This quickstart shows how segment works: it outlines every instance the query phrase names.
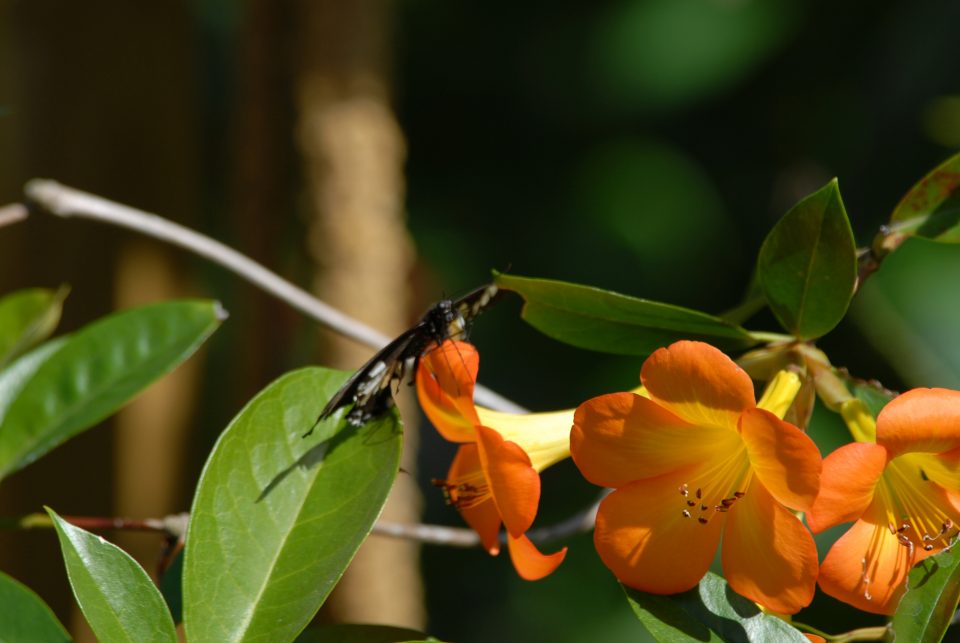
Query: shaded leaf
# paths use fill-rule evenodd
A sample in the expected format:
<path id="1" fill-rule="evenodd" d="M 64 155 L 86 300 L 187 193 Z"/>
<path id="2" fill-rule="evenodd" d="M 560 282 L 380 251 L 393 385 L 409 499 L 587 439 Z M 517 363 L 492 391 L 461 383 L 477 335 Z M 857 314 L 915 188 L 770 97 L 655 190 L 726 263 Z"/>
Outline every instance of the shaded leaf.
<path id="1" fill-rule="evenodd" d="M 0 369 L 4 368 L 13 359 L 48 337 L 55 329 L 59 321 L 62 309 L 62 304 L 68 292 L 67 287 L 55 290 L 35 288 L 18 291 L 0 298 Z"/>
<path id="2" fill-rule="evenodd" d="M 27 641 L 34 643 L 67 643 L 72 639 L 47 604 L 34 592 L 14 579 L 0 572 L 0 641 L 18 642 Z"/>
<path id="3" fill-rule="evenodd" d="M 891 627 L 897 641 L 909 641 L 913 643 L 933 643 L 941 641 L 954 616 L 960 596 L 960 551 L 952 550 L 942 552 L 923 561 L 910 571 L 908 583 L 908 589 L 901 600 L 891 621 Z"/>
<path id="4" fill-rule="evenodd" d="M 628 601 L 635 614 L 654 639 L 664 643 L 724 642 L 745 643 L 753 641 L 766 641 L 810 643 L 801 633 L 783 620 L 763 613 L 756 604 L 732 591 L 724 579 L 713 573 L 708 573 L 696 588 L 680 594 L 669 596 L 650 594 L 624 587 Z"/>
<path id="5" fill-rule="evenodd" d="M 78 603 L 93 631 L 101 641 L 138 643 L 144 641 L 177 643 L 177 637 L 173 621 L 160 593 L 142 567 L 121 549 L 100 537 L 68 523 L 48 508 L 59 538 L 70 583 Z"/>
<path id="6" fill-rule="evenodd" d="M 780 220 L 767 236 L 761 248 L 757 266 L 760 283 L 769 306 L 784 328 L 800 339 L 814 339 L 832 330 L 844 317 L 853 294 L 857 275 L 857 254 L 853 235 L 835 178 L 824 187 L 800 201 Z"/>
<path id="7" fill-rule="evenodd" d="M 925 176 L 912 187 L 896 206 L 891 216 L 892 228 L 901 235 L 915 235 L 952 243 L 960 242 L 960 180 L 960 152 L 941 164 Z"/>
<path id="8" fill-rule="evenodd" d="M 296 639 L 296 643 L 418 643 L 437 642 L 438 640 L 417 631 L 398 627 L 375 625 L 336 624 L 311 628 L 305 631 Z"/>
<path id="9" fill-rule="evenodd" d="M 163 303 L 115 314 L 95 322 L 72 334 L 56 340 L 55 350 L 45 345 L 14 363 L 0 375 L 0 477 L 20 469 L 76 434 L 94 425 L 121 407 L 138 392 L 183 361 L 217 328 L 224 315 L 218 303 L 207 301 L 182 301 Z"/>
<path id="10" fill-rule="evenodd" d="M 866 382 L 854 381 L 849 384 L 853 394 L 864 403 L 874 418 L 878 417 L 880 412 L 897 394 L 884 388 L 877 382 Z"/>
<path id="11" fill-rule="evenodd" d="M 379 515 L 399 468 L 401 433 L 398 415 L 395 410 L 359 428 L 347 427 L 337 433 L 343 412 L 320 424 L 308 439 L 302 437 L 314 422 L 324 404 L 346 380 L 347 373 L 318 368 L 308 368 L 286 374 L 265 388 L 245 407 L 222 434 L 204 468 L 192 508 L 184 561 L 184 623 L 190 643 L 291 640 L 308 624 L 342 574 Z"/>
<path id="12" fill-rule="evenodd" d="M 631 297 L 597 288 L 558 281 L 497 274 L 495 280 L 499 287 L 519 293 L 525 301 L 521 317 L 535 328 L 554 339 L 581 348 L 610 353 L 645 357 L 657 349 L 681 339 L 702 340 L 728 351 L 745 349 L 757 343 L 745 329 L 708 314 L 672 305 Z"/>

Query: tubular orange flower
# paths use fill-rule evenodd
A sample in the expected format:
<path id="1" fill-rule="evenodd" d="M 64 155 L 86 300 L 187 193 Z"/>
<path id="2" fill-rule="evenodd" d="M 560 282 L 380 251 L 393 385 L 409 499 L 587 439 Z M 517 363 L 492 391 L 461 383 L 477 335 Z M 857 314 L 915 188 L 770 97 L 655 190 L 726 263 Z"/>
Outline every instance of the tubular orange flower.
<path id="1" fill-rule="evenodd" d="M 592 398 L 576 410 L 571 438 L 571 455 L 585 477 L 594 484 L 616 488 L 600 505 L 594 539 L 600 557 L 622 583 L 640 590 L 660 594 L 677 593 L 694 587 L 708 570 L 723 534 L 722 561 L 728 584 L 740 594 L 775 611 L 792 614 L 811 602 L 817 574 L 817 555 L 812 536 L 786 507 L 802 511 L 810 509 L 818 491 L 821 460 L 816 446 L 802 431 L 780 419 L 800 386 L 795 374 L 781 373 L 757 406 L 750 377 L 721 351 L 702 342 L 680 341 L 651 355 L 642 367 L 641 379 L 648 396 L 619 393 Z"/>
<path id="2" fill-rule="evenodd" d="M 519 415 L 500 413 L 474 406 L 473 395 L 479 364 L 479 354 L 471 344 L 449 341 L 426 353 L 421 360 L 416 376 L 418 398 L 425 413 L 444 438 L 461 444 L 445 480 L 441 483 L 450 503 L 457 507 L 464 519 L 479 535 L 483 545 L 492 556 L 500 551 L 499 534 L 501 523 L 506 527 L 508 549 L 515 568 L 521 577 L 528 580 L 537 580 L 551 574 L 565 558 L 566 548 L 550 555 L 541 554 L 525 534 L 535 520 L 540 494 L 539 471 L 569 456 L 569 435 L 573 411 Z"/>
<path id="3" fill-rule="evenodd" d="M 844 522 L 857 521 L 833 546 L 822 563 L 819 583 L 824 592 L 862 610 L 882 614 L 893 613 L 904 591 L 909 570 L 917 563 L 948 546 L 957 537 L 960 520 L 960 391 L 941 389 L 914 389 L 887 403 L 875 422 L 858 401 L 844 406 L 844 416 L 860 441 L 837 449 L 825 459 L 821 493 L 807 519 L 815 533 Z"/>

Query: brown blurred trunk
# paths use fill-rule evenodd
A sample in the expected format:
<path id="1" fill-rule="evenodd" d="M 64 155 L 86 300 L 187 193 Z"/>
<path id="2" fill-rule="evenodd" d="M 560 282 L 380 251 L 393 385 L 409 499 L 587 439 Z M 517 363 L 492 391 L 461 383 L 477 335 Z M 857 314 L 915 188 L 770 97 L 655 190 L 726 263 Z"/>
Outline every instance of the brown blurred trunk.
<path id="1" fill-rule="evenodd" d="M 413 254 L 403 215 L 403 181 L 404 141 L 388 102 L 387 59 L 390 3 L 374 1 L 300 0 L 298 17 L 301 47 L 298 86 L 298 141 L 303 157 L 310 215 L 310 250 L 319 267 L 314 290 L 327 302 L 390 334 L 401 331 L 409 322 L 408 295 Z M 372 537 L 365 543 L 327 604 L 327 615 L 337 621 L 393 624 L 421 628 L 425 625 L 418 547 L 415 543 Z M 383 514 L 387 519 L 410 522 L 418 520 L 421 500 L 411 475 L 400 475 Z M 370 350 L 344 339 L 330 336 L 325 363 L 353 370 L 370 356 Z M 415 462 L 416 428 L 410 423 L 405 428 L 404 469 L 412 472 Z"/>
<path id="2" fill-rule="evenodd" d="M 76 3 L 47 1 L 0 2 L 0 102 L 9 112 L 0 118 L 0 183 L 5 203 L 18 197 L 22 183 L 31 176 L 45 176 L 188 222 L 197 205 L 199 177 L 196 125 L 193 115 L 195 79 L 190 18 L 185 3 L 134 3 L 104 0 Z M 177 493 L 175 427 L 190 410 L 184 396 L 169 398 L 162 392 L 171 387 L 194 387 L 189 383 L 173 384 L 190 370 L 188 366 L 121 415 L 117 436 L 102 427 L 84 433 L 11 478 L 0 487 L 0 513 L 7 515 L 39 510 L 46 503 L 65 514 L 112 515 L 118 510 L 136 516 L 183 506 L 170 499 Z M 134 237 L 103 226 L 37 215 L 25 224 L 0 233 L 0 291 L 35 285 L 52 286 L 68 280 L 73 290 L 66 303 L 63 330 L 71 330 L 116 308 L 181 292 L 166 252 L 152 247 L 149 259 L 125 244 Z M 76 641 L 94 641 L 74 604 L 55 537 L 48 533 L 0 534 L 0 567 L 38 590 L 76 634 Z M 159 542 L 155 539 L 145 552 L 147 569 L 152 569 Z M 121 289 L 115 299 L 112 289 L 119 270 Z M 146 470 L 143 459 L 157 465 L 159 471 Z M 117 260 L 121 240 L 127 251 Z M 164 463 L 157 461 L 162 446 Z"/>
<path id="3" fill-rule="evenodd" d="M 202 352 L 154 384 L 118 413 L 115 419 L 114 454 L 114 515 L 135 518 L 161 517 L 188 509 L 190 492 L 181 482 L 188 478 L 185 464 L 189 430 L 196 413 L 202 367 Z M 132 240 L 124 245 L 118 258 L 114 282 L 116 308 L 120 310 L 185 296 L 185 280 L 175 268 L 169 250 L 150 242 Z M 112 539 L 142 564 L 149 573 L 154 574 L 162 543 L 158 534 L 138 533 L 119 533 Z"/>

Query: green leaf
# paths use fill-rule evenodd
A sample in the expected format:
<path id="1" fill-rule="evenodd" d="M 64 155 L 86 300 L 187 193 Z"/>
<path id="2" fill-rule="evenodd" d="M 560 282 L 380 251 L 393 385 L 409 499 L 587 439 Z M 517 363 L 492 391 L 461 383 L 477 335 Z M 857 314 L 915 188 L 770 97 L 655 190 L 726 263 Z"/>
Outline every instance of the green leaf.
<path id="1" fill-rule="evenodd" d="M 850 387 L 854 395 L 864 403 L 874 418 L 877 418 L 882 410 L 897 394 L 884 388 L 877 382 L 867 382 L 853 381 Z"/>
<path id="2" fill-rule="evenodd" d="M 29 641 L 35 643 L 63 643 L 71 641 L 71 637 L 44 601 L 31 590 L 14 579 L 0 572 L 0 641 L 8 642 Z"/>
<path id="3" fill-rule="evenodd" d="M 305 631 L 296 639 L 296 643 L 415 643 L 433 641 L 438 640 L 413 630 L 397 627 L 378 625 L 335 624 L 311 628 Z"/>
<path id="4" fill-rule="evenodd" d="M 942 552 L 923 561 L 910 571 L 908 583 L 908 589 L 901 600 L 891 621 L 891 626 L 897 641 L 910 641 L 914 643 L 934 643 L 942 640 L 947 629 L 950 625 L 960 599 L 960 551 L 951 550 Z"/>
<path id="5" fill-rule="evenodd" d="M 823 188 L 800 201 L 778 222 L 765 239 L 758 258 L 758 272 L 761 286 L 769 306 L 784 328 L 800 339 L 814 339 L 832 330 L 845 315 L 854 291 L 857 275 L 857 253 L 853 235 L 835 178 Z"/>
<path id="6" fill-rule="evenodd" d="M 121 407 L 139 391 L 186 359 L 217 328 L 224 315 L 218 303 L 207 301 L 182 301 L 163 303 L 115 314 L 88 325 L 76 333 L 56 340 L 55 351 L 46 344 L 14 363 L 0 375 L 0 478 L 25 466 L 76 434 L 94 425 Z"/>
<path id="7" fill-rule="evenodd" d="M 178 642 L 173 621 L 160 593 L 142 567 L 124 551 L 100 537 L 72 525 L 62 519 L 52 510 L 47 508 L 58 534 L 71 587 L 85 617 L 99 640 L 114 642 Z"/>
<path id="8" fill-rule="evenodd" d="M 0 369 L 4 368 L 13 359 L 52 334 L 59 321 L 62 309 L 62 303 L 68 292 L 67 287 L 56 290 L 36 288 L 17 291 L 0 298 Z"/>
<path id="9" fill-rule="evenodd" d="M 732 642 L 765 641 L 808 643 L 808 639 L 785 621 L 765 614 L 752 602 L 732 591 L 723 578 L 709 572 L 696 588 L 677 595 L 663 596 L 645 593 L 624 587 L 629 602 L 636 616 L 656 641 L 668 643 Z"/>
<path id="10" fill-rule="evenodd" d="M 541 332 L 557 340 L 580 348 L 623 355 L 647 356 L 657 349 L 681 339 L 702 340 L 729 351 L 745 349 L 757 343 L 745 329 L 713 316 L 681 307 L 627 296 L 597 288 L 557 281 L 496 274 L 495 281 L 501 288 L 517 292 L 525 299 L 521 317 Z"/>
<path id="11" fill-rule="evenodd" d="M 908 236 L 915 235 L 952 243 L 960 242 L 960 152 L 944 162 L 929 173 L 910 189 L 895 208 L 891 216 L 891 228 L 898 234 Z"/>
<path id="12" fill-rule="evenodd" d="M 222 434 L 204 468 L 194 501 L 185 545 L 184 580 L 184 622 L 189 642 L 278 641 L 291 640 L 308 624 L 342 574 L 379 515 L 399 468 L 402 428 L 395 410 L 359 428 L 348 427 L 338 432 L 341 413 L 319 425 L 307 440 L 302 437 L 314 422 L 325 401 L 336 392 L 349 374 L 320 368 L 308 368 L 286 374 L 268 386 L 245 407 Z"/>

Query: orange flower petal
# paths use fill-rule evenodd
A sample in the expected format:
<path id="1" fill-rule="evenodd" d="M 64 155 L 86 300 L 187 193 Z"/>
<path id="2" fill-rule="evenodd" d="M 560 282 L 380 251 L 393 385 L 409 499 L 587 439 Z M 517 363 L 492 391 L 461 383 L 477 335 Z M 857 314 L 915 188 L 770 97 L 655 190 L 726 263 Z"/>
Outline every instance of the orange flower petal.
<path id="1" fill-rule="evenodd" d="M 808 633 L 804 633 L 804 635 L 807 639 L 813 643 L 826 643 L 826 639 L 824 637 L 817 635 Z"/>
<path id="2" fill-rule="evenodd" d="M 639 479 L 658 476 L 670 471 L 702 462 L 713 457 L 733 432 L 691 425 L 648 399 L 631 393 L 616 393 L 596 397 L 580 405 L 574 415 L 574 425 L 570 435 L 570 450 L 574 461 L 586 479 L 599 486 L 619 487 Z"/>
<path id="3" fill-rule="evenodd" d="M 476 499 L 451 497 L 450 500 L 456 505 L 466 523 L 477 532 L 485 549 L 492 555 L 496 555 L 500 552 L 499 534 L 501 518 L 496 505 L 489 493 L 480 461 L 479 451 L 475 444 L 466 444 L 459 448 L 448 473 L 448 483 L 455 484 L 461 482 L 474 487 L 478 495 Z M 451 494 L 458 493 L 454 490 Z"/>
<path id="4" fill-rule="evenodd" d="M 824 592 L 863 611 L 880 614 L 892 614 L 905 590 L 905 581 L 910 569 L 907 547 L 903 546 L 885 524 L 881 514 L 878 518 L 872 515 L 857 521 L 832 547 L 821 565 L 818 583 Z M 918 561 L 924 557 L 923 549 L 915 549 Z M 871 509 L 868 513 L 877 514 L 877 510 Z M 865 574 L 870 582 L 865 583 Z"/>
<path id="5" fill-rule="evenodd" d="M 899 396 L 886 405 L 879 415 L 877 422 L 877 443 L 887 448 L 892 457 L 908 452 L 922 452 L 939 453 L 960 447 L 960 391 L 936 389 L 913 389 Z"/>
<path id="6" fill-rule="evenodd" d="M 816 547 L 811 534 L 793 514 L 775 500 L 758 479 L 754 479 L 744 496 L 731 508 L 723 535 L 722 556 L 724 574 L 732 589 L 751 600 L 779 613 L 793 614 L 809 604 L 814 595 L 818 568 Z"/>
<path id="7" fill-rule="evenodd" d="M 446 341 L 440 346 L 426 352 L 420 360 L 416 375 L 416 385 L 419 402 L 427 417 L 445 439 L 455 442 L 469 442 L 475 440 L 474 426 L 479 423 L 473 400 L 473 394 L 479 366 L 479 354 L 475 347 L 465 342 Z"/>
<path id="8" fill-rule="evenodd" d="M 861 516 L 873 500 L 875 487 L 883 472 L 887 462 L 887 452 L 885 448 L 873 443 L 858 443 L 843 446 L 831 453 L 823 462 L 823 470 L 821 476 L 820 492 L 812 508 L 807 515 L 807 522 L 815 534 L 835 525 L 855 520 Z"/>
<path id="9" fill-rule="evenodd" d="M 523 579 L 532 581 L 541 579 L 552 573 L 563 562 L 567 550 L 566 546 L 554 554 L 546 555 L 542 554 L 526 536 L 515 537 L 508 534 L 507 542 L 511 559 L 518 574 Z"/>
<path id="10" fill-rule="evenodd" d="M 818 492 L 820 484 L 821 456 L 814 442 L 802 431 L 765 410 L 754 408 L 744 412 L 740 419 L 741 436 L 746 447 L 753 469 L 760 481 L 778 502 L 797 510 L 806 511 L 812 506 Z"/>
<path id="11" fill-rule="evenodd" d="M 666 348 L 659 349 L 646 360 L 641 371 L 641 380 L 653 400 L 692 424 L 717 427 L 735 427 L 741 413 L 745 410 L 756 406 L 753 385 L 748 375 L 727 356 L 709 344 L 691 341 L 679 341 Z"/>
<path id="12" fill-rule="evenodd" d="M 682 515 L 686 504 L 677 490 L 685 474 L 669 474 L 660 477 L 630 484 L 615 491 L 605 498 L 599 508 L 594 536 L 595 547 L 604 563 L 622 583 L 639 590 L 660 594 L 671 594 L 687 590 L 695 586 L 707 571 L 715 555 L 725 518 L 718 514 L 711 515 L 706 524 L 700 524 L 695 512 L 688 519 Z"/>
<path id="13" fill-rule="evenodd" d="M 540 479 L 523 449 L 513 442 L 505 441 L 495 430 L 478 425 L 476 429 L 480 459 L 490 490 L 504 524 L 509 533 L 515 537 L 519 537 L 531 526 L 536 515 L 540 494 Z"/>

